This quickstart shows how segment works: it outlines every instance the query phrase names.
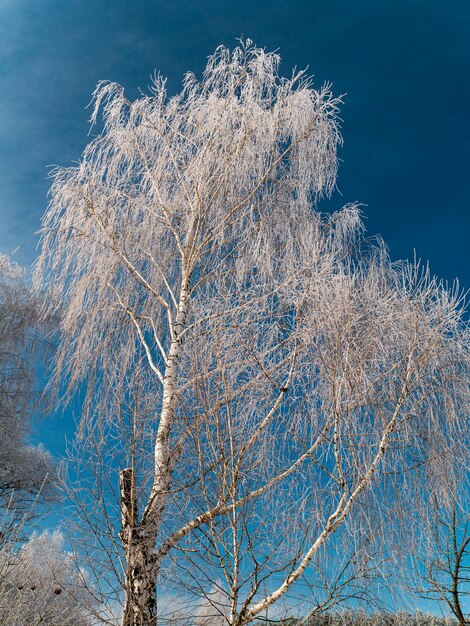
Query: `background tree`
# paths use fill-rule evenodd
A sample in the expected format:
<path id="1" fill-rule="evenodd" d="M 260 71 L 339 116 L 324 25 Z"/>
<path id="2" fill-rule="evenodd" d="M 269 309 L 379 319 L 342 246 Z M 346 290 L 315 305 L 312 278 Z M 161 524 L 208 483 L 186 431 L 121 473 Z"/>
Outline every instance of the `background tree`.
<path id="1" fill-rule="evenodd" d="M 18 552 L 12 553 L 4 548 L 0 550 L 0 623 L 12 626 L 88 626 L 92 625 L 91 612 L 95 602 L 86 585 L 86 573 L 77 567 L 74 555 L 65 551 L 63 536 L 58 532 L 52 533 L 44 532 L 40 535 L 32 535 Z"/>
<path id="2" fill-rule="evenodd" d="M 430 458 L 455 445 L 454 426 L 462 452 L 465 441 L 460 425 L 468 407 L 468 336 L 461 319 L 461 298 L 412 264 L 392 264 L 383 243 L 365 240 L 358 207 L 350 206 L 328 218 L 315 211 L 317 199 L 334 188 L 340 137 L 336 121 L 338 102 L 326 87 L 316 91 L 301 71 L 288 79 L 278 76 L 279 57 L 246 43 L 232 52 L 222 47 L 210 58 L 202 80 L 187 74 L 181 94 L 167 99 L 164 80 L 157 76 L 150 94 L 130 103 L 119 85 L 101 82 L 95 93 L 94 123 L 103 109 L 104 129 L 86 148 L 78 167 L 56 169 L 43 230 L 43 251 L 36 271 L 39 282 L 48 287 L 49 311 L 63 310 L 54 382 L 68 397 L 84 383 L 87 389 L 81 435 L 98 443 L 96 459 L 107 446 L 125 453 L 120 463 L 121 540 L 123 552 L 124 626 L 157 623 L 156 585 L 171 586 L 182 569 L 191 577 L 194 594 L 210 593 L 219 578 L 230 609 L 226 619 L 232 626 L 252 622 L 301 581 L 313 576 L 318 559 L 329 559 L 328 546 L 342 541 L 357 545 L 374 530 L 370 521 L 391 514 L 396 490 L 408 495 Z M 212 580 L 198 583 L 199 572 L 210 571 Z M 114 437 L 130 433 L 130 444 Z M 314 597 L 313 611 L 326 600 Z M 161 565 L 173 557 L 168 573 Z"/>
<path id="3" fill-rule="evenodd" d="M 1 519 L 0 524 L 1 538 L 6 541 L 11 531 L 18 530 L 18 523 L 25 515 L 30 516 L 33 511 L 32 505 L 38 498 L 43 499 L 50 494 L 54 473 L 52 458 L 41 446 L 31 445 L 28 440 L 31 432 L 33 414 L 39 399 L 39 393 L 36 381 L 36 374 L 45 345 L 40 336 L 39 303 L 27 285 L 24 271 L 6 256 L 0 254 L 0 511 Z"/>
<path id="4" fill-rule="evenodd" d="M 435 497 L 426 519 L 426 528 L 421 525 L 420 546 L 417 552 L 418 591 L 421 596 L 438 602 L 450 611 L 457 620 L 460 626 L 464 626 L 470 623 L 469 613 L 466 600 L 470 595 L 470 515 L 468 509 L 468 491 L 464 489 L 458 494 L 453 493 L 446 499 Z"/>

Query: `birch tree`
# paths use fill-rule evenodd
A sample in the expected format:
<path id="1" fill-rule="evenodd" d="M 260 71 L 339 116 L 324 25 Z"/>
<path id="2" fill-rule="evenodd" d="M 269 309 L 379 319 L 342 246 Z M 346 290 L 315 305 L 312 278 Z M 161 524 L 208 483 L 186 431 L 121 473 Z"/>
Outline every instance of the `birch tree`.
<path id="1" fill-rule="evenodd" d="M 311 576 L 312 568 L 348 527 L 363 536 L 369 525 L 368 506 L 388 515 L 397 483 L 403 491 L 445 439 L 447 447 L 458 436 L 463 447 L 463 417 L 468 408 L 468 333 L 463 323 L 459 290 L 448 290 L 417 265 L 391 262 L 384 244 L 365 239 L 359 208 L 351 204 L 329 217 L 318 212 L 318 200 L 334 191 L 340 135 L 337 119 L 339 102 L 327 85 L 317 90 L 303 71 L 284 79 L 278 72 L 280 58 L 248 43 L 231 51 L 221 46 L 210 58 L 201 80 L 188 73 L 180 94 L 168 98 L 163 78 L 156 76 L 150 94 L 130 102 L 119 84 L 100 82 L 94 94 L 93 124 L 103 123 L 99 133 L 87 146 L 78 166 L 54 170 L 50 204 L 42 226 L 42 253 L 36 269 L 37 283 L 47 288 L 50 311 L 61 311 L 60 343 L 56 359 L 55 384 L 65 399 L 86 388 L 81 433 L 99 433 L 95 440 L 106 446 L 105 432 L 128 432 L 132 441 L 120 465 L 121 540 L 124 557 L 124 626 L 158 624 L 156 585 L 177 579 L 179 567 L 218 568 L 229 607 L 225 620 L 233 626 L 250 623 Z"/>

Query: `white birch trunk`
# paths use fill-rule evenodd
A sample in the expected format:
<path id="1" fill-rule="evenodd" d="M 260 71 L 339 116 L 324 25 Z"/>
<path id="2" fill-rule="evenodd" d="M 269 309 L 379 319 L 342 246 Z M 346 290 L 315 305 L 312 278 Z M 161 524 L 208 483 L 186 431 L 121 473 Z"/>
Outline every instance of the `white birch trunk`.
<path id="1" fill-rule="evenodd" d="M 122 621 L 122 626 L 153 626 L 157 624 L 157 613 L 156 590 L 157 570 L 155 566 L 155 560 L 149 547 L 149 542 L 145 536 L 143 540 L 134 540 L 126 549 L 125 605 Z"/>
<path id="2" fill-rule="evenodd" d="M 122 523 L 122 527 L 120 535 L 125 554 L 126 568 L 124 585 L 125 595 L 125 603 L 121 626 L 149 626 L 157 623 L 156 588 L 156 570 L 154 564 L 151 539 L 145 531 L 138 523 L 138 511 L 136 497 L 135 475 L 131 467 L 120 472 L 120 488 Z"/>

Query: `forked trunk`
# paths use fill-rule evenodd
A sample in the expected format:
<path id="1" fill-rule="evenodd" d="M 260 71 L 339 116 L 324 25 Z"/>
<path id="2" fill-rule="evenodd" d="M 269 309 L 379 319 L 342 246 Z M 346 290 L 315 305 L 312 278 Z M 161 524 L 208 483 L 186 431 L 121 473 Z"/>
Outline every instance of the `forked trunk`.
<path id="1" fill-rule="evenodd" d="M 171 475 L 171 467 L 169 439 L 174 418 L 176 395 L 176 383 L 177 367 L 181 345 L 180 333 L 184 330 L 189 299 L 190 274 L 184 269 L 182 280 L 178 310 L 174 326 L 171 346 L 166 360 L 161 415 L 155 445 L 155 478 L 148 502 L 139 521 L 134 469 L 129 467 L 120 472 L 120 486 L 122 525 L 120 536 L 124 549 L 126 563 L 125 586 L 125 603 L 122 626 L 155 626 L 157 621 L 156 583 L 159 565 L 153 552 L 159 520 L 165 507 Z M 191 249 L 192 235 L 186 243 L 186 248 Z"/>
<path id="2" fill-rule="evenodd" d="M 157 569 L 153 549 L 153 541 L 147 530 L 139 524 L 136 497 L 135 475 L 132 468 L 128 468 L 120 472 L 120 486 L 122 525 L 120 536 L 124 548 L 126 567 L 124 587 L 125 599 L 122 626 L 155 626 L 157 622 L 157 613 L 156 590 Z"/>

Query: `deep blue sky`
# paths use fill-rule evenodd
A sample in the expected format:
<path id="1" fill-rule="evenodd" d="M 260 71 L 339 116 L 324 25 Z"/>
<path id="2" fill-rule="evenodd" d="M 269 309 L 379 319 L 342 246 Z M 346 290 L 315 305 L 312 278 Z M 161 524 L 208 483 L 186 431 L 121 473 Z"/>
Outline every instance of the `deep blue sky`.
<path id="1" fill-rule="evenodd" d="M 147 0 L 0 0 L 0 251 L 22 246 L 16 260 L 28 265 L 35 258 L 35 232 L 46 205 L 47 164 L 68 164 L 78 158 L 87 140 L 87 104 L 97 80 L 108 79 L 122 83 L 131 97 L 149 84 L 149 76 L 156 68 L 169 78 L 170 91 L 177 91 L 185 70 L 201 71 L 207 57 L 220 42 L 231 46 L 239 35 L 250 36 L 258 45 L 280 50 L 287 73 L 293 65 L 310 67 L 319 82 L 332 81 L 335 94 L 347 93 L 342 113 L 345 145 L 341 152 L 343 162 L 338 183 L 341 192 L 321 208 L 331 210 L 350 200 L 364 202 L 369 233 L 382 233 L 394 257 L 410 257 L 415 247 L 419 256 L 430 261 L 432 271 L 450 280 L 457 276 L 470 288 L 467 245 L 470 223 L 468 173 L 470 146 L 470 53 L 470 5 L 467 0 L 276 0 L 203 1 Z"/>
<path id="2" fill-rule="evenodd" d="M 466 0 L 225 0 L 216 2 L 190 0 L 0 0 L 0 252 L 21 247 L 16 259 L 27 266 L 35 259 L 36 232 L 47 203 L 47 165 L 66 165 L 79 158 L 87 139 L 89 111 L 84 109 L 98 80 L 109 79 L 123 84 L 131 98 L 148 85 L 154 68 L 168 76 L 170 93 L 178 90 L 185 70 L 202 71 L 207 56 L 219 44 L 234 45 L 236 36 L 250 36 L 258 45 L 281 50 L 284 71 L 308 65 L 318 84 L 331 80 L 335 94 L 346 94 L 342 115 L 345 145 L 340 154 L 342 162 L 338 184 L 340 192 L 329 202 L 323 201 L 320 209 L 331 211 L 350 201 L 364 202 L 368 232 L 381 234 L 390 247 L 393 258 L 412 257 L 415 248 L 418 256 L 430 261 L 432 271 L 448 280 L 459 277 L 463 286 L 470 287 L 468 240 L 470 223 L 468 173 L 470 146 L 470 3 Z"/>

